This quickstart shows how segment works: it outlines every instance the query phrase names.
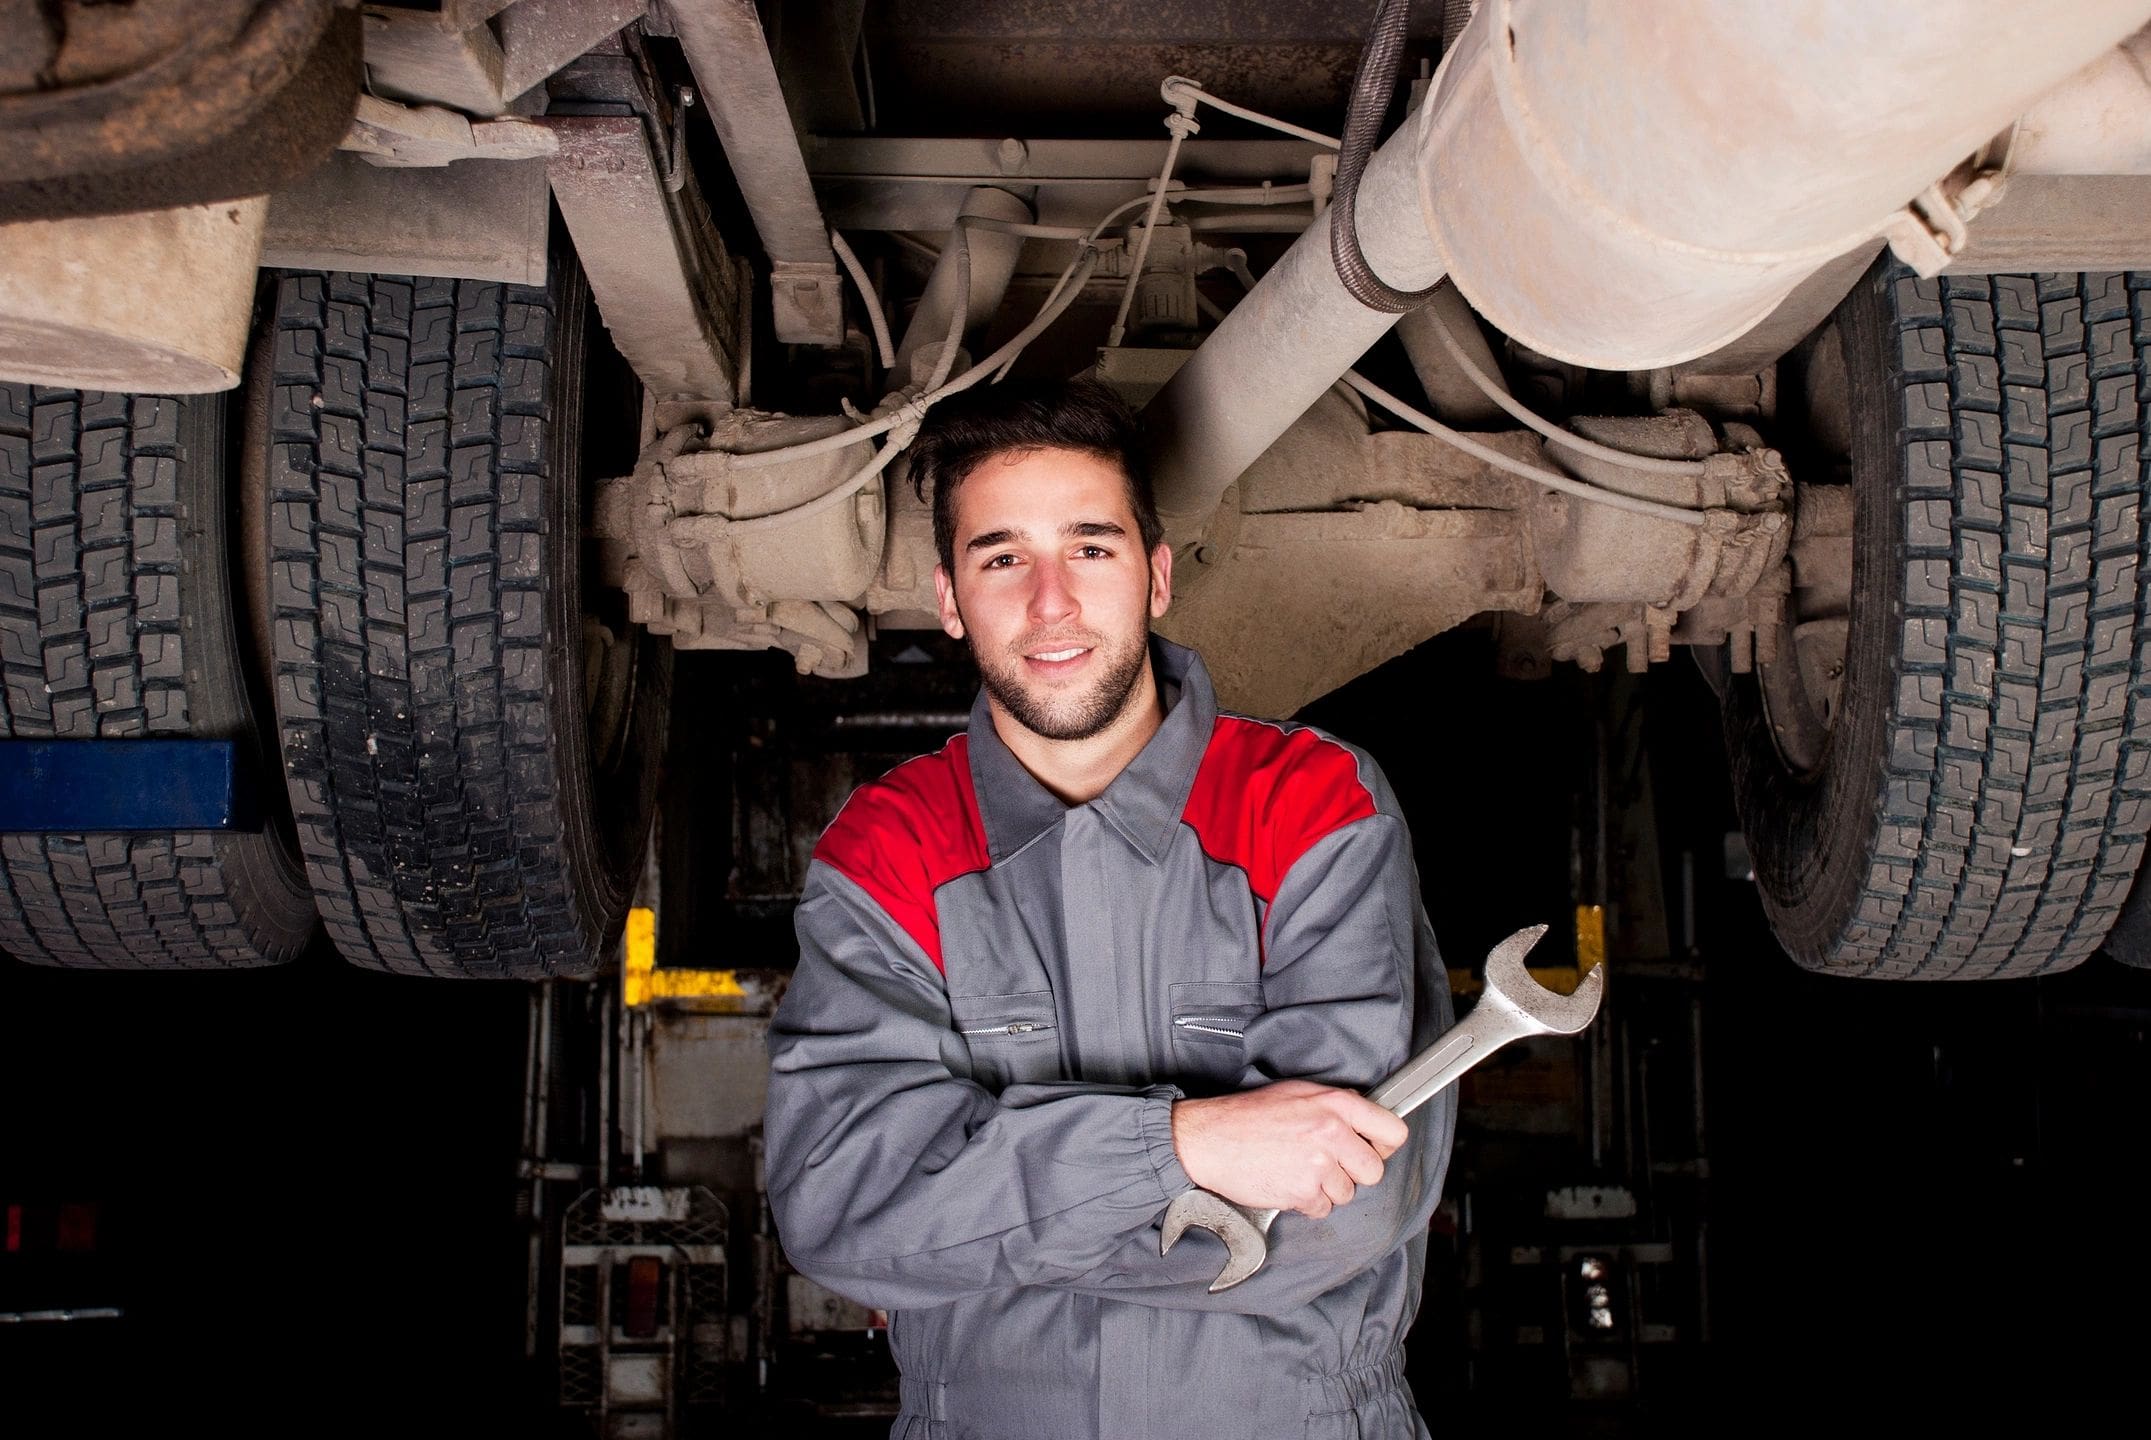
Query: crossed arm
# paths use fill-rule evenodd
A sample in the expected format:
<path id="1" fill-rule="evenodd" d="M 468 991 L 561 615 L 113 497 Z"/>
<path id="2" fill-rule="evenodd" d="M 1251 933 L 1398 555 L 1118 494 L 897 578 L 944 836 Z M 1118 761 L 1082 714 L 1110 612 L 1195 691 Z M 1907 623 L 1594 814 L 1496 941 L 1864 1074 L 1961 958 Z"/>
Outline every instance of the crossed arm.
<path id="1" fill-rule="evenodd" d="M 771 1198 L 792 1263 L 829 1287 L 885 1309 L 923 1306 L 1019 1286 L 1057 1286 L 1160 1307 L 1269 1312 L 1306 1302 L 1362 1270 L 1424 1227 L 1438 1196 L 1454 1120 L 1453 1098 L 1427 1106 L 1408 1128 L 1351 1093 L 1379 1081 L 1448 1023 L 1446 984 L 1419 911 L 1408 842 L 1401 821 L 1380 814 L 1337 831 L 1300 857 L 1269 909 L 1263 1013 L 1248 1024 L 1243 1093 L 1196 1101 L 1169 1085 L 1133 1087 L 1070 1083 L 1011 1086 L 997 1096 L 972 1081 L 940 978 L 912 940 L 841 873 L 817 863 L 799 914 L 802 962 L 770 1031 L 772 1069 L 766 1128 Z M 1197 1182 L 1245 1205 L 1300 1209 L 1261 1273 L 1219 1296 L 1206 1292 L 1221 1256 L 1197 1240 L 1158 1255 L 1156 1222 L 1170 1199 Z M 1377 1166 L 1381 1182 L 1353 1195 Z"/>

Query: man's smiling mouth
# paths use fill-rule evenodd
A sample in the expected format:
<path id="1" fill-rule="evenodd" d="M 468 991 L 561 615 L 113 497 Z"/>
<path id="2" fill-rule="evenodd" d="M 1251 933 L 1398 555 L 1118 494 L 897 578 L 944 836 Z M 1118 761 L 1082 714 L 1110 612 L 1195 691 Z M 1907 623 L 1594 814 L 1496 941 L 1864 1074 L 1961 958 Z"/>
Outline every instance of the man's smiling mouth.
<path id="1" fill-rule="evenodd" d="M 1069 660 L 1088 652 L 1090 647 L 1076 647 L 1060 650 L 1033 652 L 1028 655 L 1029 659 L 1045 662 L 1057 662 Z"/>

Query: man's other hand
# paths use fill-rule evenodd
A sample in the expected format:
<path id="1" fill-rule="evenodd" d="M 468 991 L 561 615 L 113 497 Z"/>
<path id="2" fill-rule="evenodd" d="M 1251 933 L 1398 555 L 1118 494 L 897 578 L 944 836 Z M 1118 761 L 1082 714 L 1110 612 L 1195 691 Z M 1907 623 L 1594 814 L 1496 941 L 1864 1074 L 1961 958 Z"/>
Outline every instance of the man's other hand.
<path id="1" fill-rule="evenodd" d="M 1386 1159 L 1404 1144 L 1409 1134 L 1405 1121 L 1356 1093 L 1302 1080 L 1290 1080 L 1231 1095 L 1175 1102 L 1173 1109 L 1173 1140 L 1183 1167 L 1196 1185 L 1249 1209 L 1294 1210 L 1316 1220 L 1352 1200 L 1358 1187 L 1380 1181 Z"/>

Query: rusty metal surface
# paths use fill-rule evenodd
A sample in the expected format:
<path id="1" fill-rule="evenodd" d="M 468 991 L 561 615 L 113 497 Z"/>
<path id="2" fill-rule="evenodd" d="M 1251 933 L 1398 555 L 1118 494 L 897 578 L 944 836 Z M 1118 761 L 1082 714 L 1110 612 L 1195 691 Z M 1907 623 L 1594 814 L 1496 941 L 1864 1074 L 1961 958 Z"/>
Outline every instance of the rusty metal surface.
<path id="1" fill-rule="evenodd" d="M 443 104 L 478 116 L 499 114 L 503 106 L 504 53 L 499 38 L 490 27 L 482 24 L 459 30 L 441 28 L 429 14 L 369 11 L 365 17 L 365 52 L 370 88 L 379 94 L 405 101 Z"/>
<path id="2" fill-rule="evenodd" d="M 359 17 L 324 0 L 139 0 L 131 5 L 68 4 L 11 8 L 0 48 L 13 62 L 0 67 L 0 79 L 16 82 L 0 94 L 0 219 L 101 214 L 263 194 L 319 163 L 347 130 L 359 85 Z M 42 58 L 33 69 L 18 57 Z"/>
<path id="3" fill-rule="evenodd" d="M 321 168 L 272 196 L 262 259 L 266 266 L 405 275 L 440 276 L 542 285 L 546 275 L 549 198 L 546 160 L 530 159 L 438 168 L 379 168 L 354 154 L 337 154 Z"/>
<path id="4" fill-rule="evenodd" d="M 676 194 L 666 191 L 642 123 L 636 116 L 547 117 L 561 144 L 548 169 L 553 193 L 589 278 L 593 295 L 615 344 L 660 406 L 679 401 L 733 402 L 741 356 L 736 328 L 738 275 L 690 176 Z"/>
<path id="5" fill-rule="evenodd" d="M 515 118 L 473 122 L 455 111 L 435 105 L 408 106 L 362 94 L 352 127 L 339 146 L 340 151 L 359 155 L 372 165 L 387 168 L 439 167 L 467 159 L 520 160 L 546 157 L 557 151 L 557 139 L 541 125 Z"/>
<path id="6" fill-rule="evenodd" d="M 788 342 L 836 345 L 843 339 L 842 291 L 833 250 L 753 0 L 703 0 L 666 5 L 666 14 L 693 71 L 739 189 L 771 265 L 776 337 Z"/>
<path id="7" fill-rule="evenodd" d="M 509 101 L 531 89 L 570 61 L 641 16 L 647 8 L 644 0 L 520 0 L 502 12 L 498 21 L 503 57 L 502 94 Z"/>
<path id="8" fill-rule="evenodd" d="M 1221 0 L 988 0 L 971 5 L 940 0 L 895 0 L 867 11 L 867 43 L 883 125 L 954 134 L 1001 133 L 1074 135 L 1124 133 L 1156 125 L 1159 80 L 1172 73 L 1200 78 L 1207 87 L 1299 122 L 1332 126 L 1342 113 L 1369 12 L 1363 7 L 1303 0 L 1253 5 Z M 1439 14 L 1424 5 L 1414 19 L 1412 56 L 1432 56 L 1438 47 Z M 1241 122 L 1219 118 L 1215 128 L 1228 134 L 1253 132 Z"/>

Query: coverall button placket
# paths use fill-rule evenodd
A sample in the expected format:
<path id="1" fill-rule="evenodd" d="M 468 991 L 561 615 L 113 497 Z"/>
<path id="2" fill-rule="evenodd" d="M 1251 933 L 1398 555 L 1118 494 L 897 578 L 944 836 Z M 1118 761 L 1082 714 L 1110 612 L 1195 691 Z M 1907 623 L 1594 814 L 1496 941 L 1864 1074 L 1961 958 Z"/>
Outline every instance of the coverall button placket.
<path id="1" fill-rule="evenodd" d="M 1109 878 L 1143 859 L 1096 807 L 1084 805 L 1070 808 L 1062 819 L 1061 868 L 1064 927 L 1064 968 L 1070 991 L 1068 1006 L 1079 1041 L 1069 1054 L 1081 1080 L 1121 1084 L 1148 1083 L 1153 1071 L 1147 1038 L 1139 1022 L 1130 1030 L 1129 999 L 1149 992 L 1140 952 L 1123 955 L 1117 933 L 1129 896 Z M 1099 1367 L 1095 1382 L 1101 1435 L 1150 1434 L 1153 1405 L 1149 1377 L 1151 1315 L 1141 1307 L 1106 1302 L 1099 1307 Z"/>

